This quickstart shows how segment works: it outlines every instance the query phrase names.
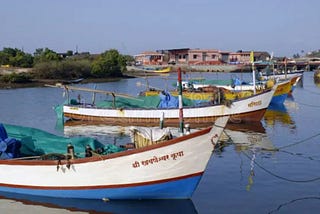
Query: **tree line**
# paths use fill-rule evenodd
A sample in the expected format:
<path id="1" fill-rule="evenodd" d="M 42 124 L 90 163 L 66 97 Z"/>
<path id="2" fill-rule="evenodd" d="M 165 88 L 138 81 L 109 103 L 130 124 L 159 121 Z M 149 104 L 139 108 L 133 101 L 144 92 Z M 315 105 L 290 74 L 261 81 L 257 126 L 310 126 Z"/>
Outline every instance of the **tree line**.
<path id="1" fill-rule="evenodd" d="M 100 54 L 80 53 L 74 53 L 71 51 L 67 51 L 66 53 L 60 54 L 48 48 L 40 48 L 36 49 L 33 55 L 16 48 L 4 48 L 0 53 L 0 63 L 1 67 L 9 68 L 11 67 L 26 68 L 30 68 L 32 72 L 18 74 L 12 73 L 9 75 L 3 75 L 0 77 L 2 81 L 8 82 L 21 82 L 28 81 L 28 79 L 64 79 L 87 78 L 98 78 L 121 77 L 126 70 L 126 63 L 133 61 L 133 57 L 129 55 L 122 55 L 115 49 L 108 50 Z"/>

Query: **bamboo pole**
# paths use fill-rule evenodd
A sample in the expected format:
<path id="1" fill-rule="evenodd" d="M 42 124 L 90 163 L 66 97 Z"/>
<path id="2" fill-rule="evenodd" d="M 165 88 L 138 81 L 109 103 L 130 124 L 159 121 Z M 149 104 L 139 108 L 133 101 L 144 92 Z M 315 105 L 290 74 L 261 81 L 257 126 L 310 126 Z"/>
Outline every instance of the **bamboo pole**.
<path id="1" fill-rule="evenodd" d="M 110 95 L 114 96 L 115 95 L 117 96 L 132 99 L 139 100 L 141 100 L 137 98 L 129 95 L 120 93 L 116 93 L 108 91 L 93 89 L 88 88 L 78 87 L 63 85 L 50 85 L 46 84 L 45 86 L 49 87 L 62 88 L 68 90 L 73 90 L 89 92 L 101 93 L 102 94 Z"/>
<path id="2" fill-rule="evenodd" d="M 180 131 L 182 135 L 184 132 L 184 126 L 183 113 L 183 109 L 182 92 L 182 80 L 181 73 L 181 69 L 179 66 L 178 71 L 178 82 L 179 98 L 179 119 Z"/>

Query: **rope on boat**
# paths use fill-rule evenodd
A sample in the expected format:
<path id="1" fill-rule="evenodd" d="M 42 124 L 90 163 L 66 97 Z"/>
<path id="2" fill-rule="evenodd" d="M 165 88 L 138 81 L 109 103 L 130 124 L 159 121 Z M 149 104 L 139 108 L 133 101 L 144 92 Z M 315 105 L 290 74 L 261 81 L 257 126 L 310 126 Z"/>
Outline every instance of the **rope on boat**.
<path id="1" fill-rule="evenodd" d="M 304 180 L 297 180 L 291 179 L 278 175 L 267 169 L 261 165 L 255 160 L 253 160 L 247 152 L 243 151 L 242 152 L 247 158 L 264 171 L 271 175 L 275 177 L 289 182 L 300 183 L 305 183 L 312 182 L 320 180 L 320 177 Z M 283 147 L 277 148 L 273 150 L 262 149 L 262 150 L 269 151 L 278 151 L 285 152 L 289 154 L 295 155 L 299 155 L 299 157 L 301 157 L 301 153 L 297 154 L 288 152 L 284 150 L 283 149 L 283 148 L 287 148 L 293 146 L 306 142 L 311 139 L 316 137 L 320 135 L 320 133 L 318 133 L 314 135 L 305 139 Z M 228 137 L 230 142 L 233 143 L 232 138 L 225 132 L 224 132 L 227 137 Z M 218 148 L 215 149 L 219 149 L 223 148 L 223 145 L 221 143 Z M 317 160 L 311 157 L 305 157 L 311 160 Z"/>
<path id="2" fill-rule="evenodd" d="M 320 93 L 310 90 L 309 90 L 305 88 L 303 88 L 303 91 L 305 91 L 312 94 L 320 95 Z"/>
<path id="3" fill-rule="evenodd" d="M 281 204 L 276 208 L 278 209 L 275 209 L 267 213 L 269 214 L 277 212 L 277 213 L 279 212 L 281 208 L 294 203 L 300 201 L 305 200 L 309 200 L 311 199 L 316 200 L 320 200 L 320 197 L 318 196 L 307 196 L 309 197 L 296 198 L 298 199 L 291 200 L 285 203 Z"/>
<path id="4" fill-rule="evenodd" d="M 283 150 L 279 151 L 290 155 L 296 156 L 302 158 L 308 159 L 314 161 L 319 161 L 320 163 L 320 160 L 318 159 L 313 158 L 315 157 L 309 156 L 304 156 L 303 154 L 299 153 L 295 153 Z"/>
<path id="5" fill-rule="evenodd" d="M 320 133 L 316 133 L 318 134 L 315 134 L 302 140 L 295 142 L 291 144 L 288 144 L 288 145 L 273 149 L 266 149 L 262 148 L 261 150 L 274 151 L 282 151 L 286 152 L 283 149 L 294 146 L 298 145 L 302 143 L 304 143 L 310 140 L 319 136 L 320 136 Z M 224 131 L 224 133 L 229 139 L 233 144 L 233 142 L 231 136 L 229 135 Z"/>
<path id="6" fill-rule="evenodd" d="M 302 140 L 296 142 L 285 146 L 279 147 L 278 150 L 282 150 L 282 149 L 298 145 L 299 144 L 303 143 L 312 139 L 316 137 L 320 136 L 320 133 L 318 133 Z"/>
<path id="7" fill-rule="evenodd" d="M 291 179 L 278 175 L 267 169 L 258 163 L 257 161 L 253 160 L 254 164 L 264 171 L 273 176 L 282 180 L 289 181 L 287 182 L 301 183 L 305 183 L 312 182 L 320 180 L 320 177 L 312 178 L 313 179 L 301 180 L 297 180 Z M 252 160 L 252 159 L 245 151 L 241 152 L 249 159 Z"/>
<path id="8" fill-rule="evenodd" d="M 22 157 L 7 159 L 8 160 L 23 160 L 34 159 L 38 159 L 42 157 L 40 156 L 28 156 L 26 157 Z"/>
<path id="9" fill-rule="evenodd" d="M 297 102 L 298 104 L 310 107 L 320 108 L 320 106 L 319 105 L 315 105 L 309 104 L 298 102 L 296 100 L 296 104 Z"/>
<path id="10" fill-rule="evenodd" d="M 319 105 L 315 105 L 303 103 L 295 101 L 297 103 L 301 105 L 312 107 L 320 108 L 320 106 Z M 304 91 L 306 91 L 310 94 L 320 95 L 320 93 L 309 90 L 304 88 Z"/>

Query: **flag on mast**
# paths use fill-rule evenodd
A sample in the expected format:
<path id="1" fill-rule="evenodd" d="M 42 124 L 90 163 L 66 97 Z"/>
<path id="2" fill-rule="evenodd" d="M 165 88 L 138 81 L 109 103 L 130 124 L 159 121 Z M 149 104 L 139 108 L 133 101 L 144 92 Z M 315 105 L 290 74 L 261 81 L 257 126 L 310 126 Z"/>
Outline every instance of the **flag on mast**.
<path id="1" fill-rule="evenodd" d="M 254 61 L 254 52 L 252 50 L 250 53 L 250 63 L 253 63 Z"/>

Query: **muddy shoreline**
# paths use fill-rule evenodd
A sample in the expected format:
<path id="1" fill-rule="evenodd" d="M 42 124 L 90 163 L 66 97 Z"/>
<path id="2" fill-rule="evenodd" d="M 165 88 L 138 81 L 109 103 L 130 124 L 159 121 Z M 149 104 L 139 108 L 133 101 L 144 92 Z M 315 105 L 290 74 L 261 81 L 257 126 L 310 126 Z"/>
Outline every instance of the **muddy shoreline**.
<path id="1" fill-rule="evenodd" d="M 19 83 L 12 83 L 0 82 L 0 89 L 13 89 L 20 88 L 39 87 L 45 87 L 46 84 L 53 85 L 65 82 L 70 80 L 60 79 L 33 79 L 29 82 Z M 88 83 L 96 83 L 111 82 L 118 81 L 122 79 L 135 78 L 144 76 L 146 75 L 139 72 L 132 72 L 124 74 L 122 77 L 100 78 L 96 78 L 84 79 L 80 82 L 83 84 Z"/>

